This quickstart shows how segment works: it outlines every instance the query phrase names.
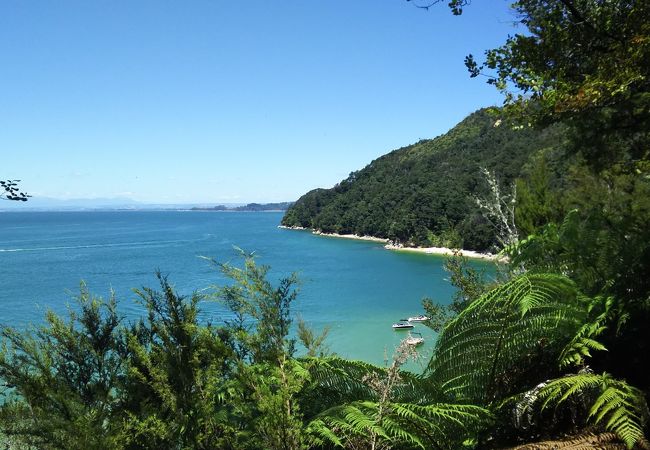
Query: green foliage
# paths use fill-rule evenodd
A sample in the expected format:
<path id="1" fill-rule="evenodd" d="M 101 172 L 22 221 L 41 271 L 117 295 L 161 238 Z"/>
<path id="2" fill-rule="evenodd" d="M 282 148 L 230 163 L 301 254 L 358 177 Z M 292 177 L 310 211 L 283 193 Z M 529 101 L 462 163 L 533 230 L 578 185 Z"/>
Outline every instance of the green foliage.
<path id="1" fill-rule="evenodd" d="M 309 369 L 311 382 L 305 386 L 300 396 L 301 408 L 308 419 L 312 419 L 323 411 L 351 401 L 360 400 L 376 400 L 376 393 L 362 380 L 370 374 L 385 374 L 385 369 L 360 361 L 352 361 L 333 356 L 320 358 L 307 358 L 304 365 Z"/>
<path id="2" fill-rule="evenodd" d="M 309 369 L 311 382 L 304 389 L 300 396 L 301 400 L 301 407 L 307 418 L 313 418 L 321 412 L 350 401 L 378 401 L 378 392 L 366 381 L 369 377 L 382 380 L 387 378 L 387 368 L 382 368 L 360 361 L 352 361 L 332 356 L 321 358 L 308 358 L 304 365 Z M 399 371 L 399 382 L 392 385 L 390 395 L 395 401 L 412 403 L 422 405 L 441 401 L 445 399 L 442 390 L 422 377 L 406 371 Z"/>
<path id="3" fill-rule="evenodd" d="M 559 176 L 552 174 L 546 157 L 543 153 L 531 161 L 531 170 L 516 181 L 517 202 L 515 210 L 515 221 L 518 229 L 522 236 L 527 236 L 533 234 L 540 228 L 549 223 L 556 223 L 562 218 L 558 216 L 562 210 L 557 192 L 552 189 L 552 182 L 557 183 Z"/>
<path id="4" fill-rule="evenodd" d="M 307 325 L 300 317 L 297 323 L 297 334 L 300 341 L 307 350 L 307 356 L 312 357 L 318 356 L 323 357 L 327 355 L 329 351 L 325 344 L 326 339 L 330 329 L 328 326 L 324 328 L 319 335 L 316 335 L 312 329 L 307 326 Z"/>
<path id="5" fill-rule="evenodd" d="M 296 285 L 298 281 L 296 273 L 281 279 L 276 287 L 266 278 L 270 267 L 257 265 L 252 255 L 246 255 L 242 252 L 245 267 L 241 268 L 228 264 L 217 264 L 224 275 L 234 281 L 232 285 L 216 288 L 216 298 L 229 308 L 236 316 L 235 321 L 227 323 L 228 327 L 233 334 L 240 350 L 238 355 L 244 359 L 249 358 L 253 362 L 276 362 L 284 355 L 293 355 L 296 341 L 287 338 L 291 324 L 290 305 L 297 297 Z"/>
<path id="6" fill-rule="evenodd" d="M 296 360 L 290 357 L 292 345 L 287 336 L 289 324 L 289 304 L 296 294 L 291 288 L 294 278 L 280 280 L 278 287 L 271 290 L 266 277 L 267 270 L 247 259 L 245 269 L 238 271 L 233 266 L 223 266 L 223 270 L 235 277 L 239 285 L 224 288 L 231 305 L 248 321 L 253 315 L 264 320 L 245 332 L 232 326 L 216 327 L 199 323 L 199 303 L 205 299 L 196 293 L 189 297 L 178 296 L 165 277 L 159 276 L 161 290 L 145 288 L 136 291 L 148 317 L 128 327 L 121 327 L 114 299 L 106 303 L 91 297 L 83 287 L 79 302 L 80 312 L 71 312 L 69 323 L 50 313 L 47 325 L 35 331 L 22 333 L 9 328 L 2 328 L 3 347 L 0 357 L 0 376 L 6 386 L 0 406 L 0 429 L 15 442 L 38 448 L 93 449 L 132 449 L 160 448 L 179 449 L 246 448 L 293 449 L 304 448 L 306 440 L 302 418 L 296 395 L 310 379 L 309 372 Z"/>
<path id="7" fill-rule="evenodd" d="M 650 13 L 647 2 L 635 0 L 618 0 L 605 2 L 594 0 L 518 0 L 512 6 L 517 14 L 520 23 L 526 27 L 526 33 L 511 35 L 501 47 L 486 51 L 484 65 L 478 66 L 470 55 L 467 62 L 473 77 L 485 70 L 490 77 L 488 82 L 505 94 L 506 102 L 513 105 L 527 103 L 543 114 L 569 114 L 611 105 L 631 99 L 635 95 L 648 89 L 648 60 L 650 49 L 648 18 Z"/>
<path id="8" fill-rule="evenodd" d="M 297 278 L 295 274 L 280 279 L 276 285 L 268 280 L 269 267 L 257 265 L 252 255 L 239 250 L 244 260 L 242 268 L 228 264 L 217 264 L 224 275 L 234 282 L 229 285 L 216 288 L 214 296 L 234 313 L 235 320 L 227 323 L 223 330 L 228 333 L 236 355 L 235 362 L 237 369 L 233 379 L 239 411 L 238 421 L 244 430 L 238 434 L 236 448 L 299 449 L 306 447 L 307 437 L 304 429 L 298 396 L 310 379 L 309 372 L 303 363 L 292 358 L 295 346 L 294 340 L 288 337 L 291 323 L 290 307 L 297 297 Z"/>
<path id="9" fill-rule="evenodd" d="M 135 325 L 125 333 L 130 353 L 128 372 L 128 381 L 125 387 L 125 407 L 126 413 L 122 437 L 127 448 L 207 448 L 223 447 L 233 430 L 223 422 L 229 413 L 225 401 L 228 396 L 226 378 L 232 370 L 228 362 L 233 352 L 219 337 L 215 328 L 201 325 L 198 320 L 198 304 L 204 299 L 196 293 L 189 298 L 178 296 L 165 277 L 158 274 L 161 291 L 145 288 L 135 291 L 148 312 L 147 320 Z"/>
<path id="10" fill-rule="evenodd" d="M 606 347 L 596 339 L 604 333 L 607 329 L 607 322 L 612 314 L 612 309 L 614 302 L 612 297 L 597 297 L 588 305 L 587 312 L 587 318 L 573 338 L 562 351 L 559 357 L 560 368 L 565 368 L 569 366 L 575 366 L 582 367 L 586 365 L 587 358 L 592 358 L 591 351 L 607 351 Z"/>
<path id="11" fill-rule="evenodd" d="M 323 412 L 321 416 L 309 424 L 309 431 L 318 437 L 319 444 L 329 442 L 338 446 L 352 448 L 422 448 L 458 449 L 470 444 L 478 433 L 490 423 L 490 413 L 483 408 L 471 405 L 433 404 L 422 406 L 410 403 L 387 403 L 383 412 L 378 402 L 358 401 L 333 408 Z M 371 434 L 378 437 L 375 446 L 367 446 L 368 438 Z"/>
<path id="12" fill-rule="evenodd" d="M 560 225 L 549 223 L 508 251 L 514 264 L 524 266 L 530 271 L 563 273 L 575 281 L 581 290 L 591 296 L 601 296 L 609 299 L 608 313 L 600 340 L 610 351 L 605 354 L 599 354 L 592 363 L 600 370 L 606 370 L 629 381 L 647 391 L 650 387 L 647 377 L 643 376 L 644 358 L 650 339 L 650 331 L 646 325 L 650 315 L 650 282 L 647 276 L 650 265 L 650 216 L 648 212 L 645 181 L 641 187 L 638 180 L 628 184 L 629 176 L 623 175 L 623 180 L 613 181 L 606 190 L 604 180 L 600 181 L 589 177 L 592 182 L 584 188 L 593 194 L 593 205 L 582 204 L 583 210 L 571 210 Z M 579 194 L 572 194 L 577 199 Z"/>
<path id="13" fill-rule="evenodd" d="M 650 235 L 647 227 L 650 223 L 650 183 L 642 180 L 631 180 L 627 174 L 618 177 L 599 179 L 586 175 L 581 185 L 585 193 L 570 191 L 565 201 L 571 206 L 578 206 L 582 209 L 571 209 L 560 224 L 549 223 L 508 251 L 514 265 L 523 264 L 530 270 L 564 272 L 578 283 L 581 289 L 590 294 L 605 292 L 611 293 L 622 299 L 627 298 L 629 302 L 643 302 L 650 291 L 650 285 L 647 279 L 641 275 L 647 268 L 647 256 L 650 251 Z M 590 198 L 586 204 L 588 194 Z"/>
<path id="14" fill-rule="evenodd" d="M 562 146 L 563 127 L 555 126 L 542 131 L 527 127 L 514 129 L 508 121 L 498 120 L 488 110 L 481 110 L 469 116 L 445 135 L 396 150 L 372 162 L 362 170 L 355 172 L 331 189 L 317 189 L 302 196 L 287 212 L 282 221 L 282 225 L 312 228 L 326 232 L 351 233 L 387 238 L 406 245 L 459 247 L 486 251 L 496 242 L 493 228 L 483 217 L 471 195 L 482 196 L 486 188 L 480 169 L 485 168 L 497 173 L 502 183 L 509 184 L 518 176 L 530 155 L 550 146 Z"/>
<path id="15" fill-rule="evenodd" d="M 295 449 L 340 447 L 351 448 L 472 448 L 514 433 L 502 406 L 509 396 L 523 397 L 529 411 L 538 411 L 540 427 L 544 422 L 544 408 L 534 408 L 538 401 L 561 406 L 570 396 L 579 396 L 586 406 L 585 420 L 614 432 L 628 444 L 640 442 L 648 411 L 641 392 L 606 375 L 597 387 L 595 382 L 558 377 L 566 366 L 584 367 L 594 350 L 604 350 L 600 341 L 616 304 L 611 297 L 583 298 L 570 280 L 558 275 L 526 273 L 487 292 L 476 273 L 468 277 L 462 259 L 450 263 L 455 277 L 471 301 L 443 330 L 426 377 L 400 370 L 403 363 L 414 354 L 413 347 L 402 344 L 388 369 L 335 357 L 293 357 L 293 343 L 289 336 L 290 306 L 296 297 L 294 275 L 271 284 L 267 267 L 257 265 L 249 254 L 241 267 L 219 265 L 234 283 L 218 289 L 214 295 L 230 308 L 235 319 L 222 327 L 201 324 L 198 319 L 203 295 L 179 296 L 164 276 L 160 276 L 160 290 L 142 288 L 136 292 L 147 311 L 147 318 L 127 327 L 121 326 L 114 299 L 107 302 L 92 298 L 82 286 L 78 312 L 71 312 L 67 322 L 49 313 L 47 325 L 30 334 L 3 328 L 3 349 L 0 355 L 0 374 L 9 388 L 0 409 L 0 430 L 17 444 L 43 448 Z M 324 338 L 311 335 L 307 339 L 315 353 Z M 539 386 L 540 380 L 551 378 L 555 379 Z"/>
<path id="16" fill-rule="evenodd" d="M 606 430 L 614 432 L 630 449 L 642 442 L 646 442 L 643 431 L 649 417 L 648 408 L 642 392 L 622 381 L 614 379 L 606 373 L 599 375 L 591 373 L 580 373 L 551 380 L 544 383 L 539 387 L 529 403 L 541 403 L 541 409 L 553 407 L 557 408 L 572 397 L 591 398 L 588 416 L 588 422 L 598 425 L 602 425 Z"/>
<path id="17" fill-rule="evenodd" d="M 598 339 L 606 332 L 616 305 L 612 297 L 601 296 L 591 299 L 581 296 L 574 283 L 561 275 L 527 273 L 496 287 L 473 302 L 445 327 L 439 338 L 429 369 L 428 378 L 435 384 L 440 386 L 444 394 L 455 401 L 488 407 L 495 413 L 497 424 L 494 428 L 492 439 L 508 441 L 514 436 L 533 436 L 522 427 L 522 416 L 528 415 L 528 427 L 533 423 L 540 429 L 553 432 L 567 431 L 570 424 L 582 427 L 592 424 L 613 432 L 630 448 L 643 440 L 648 417 L 647 404 L 642 391 L 608 375 L 599 376 L 588 373 L 559 377 L 563 370 L 571 366 L 585 367 L 593 352 L 607 350 Z M 543 413 L 548 406 L 560 406 L 571 397 L 570 411 L 549 417 Z M 509 409 L 514 398 L 519 398 L 513 410 L 516 414 L 514 429 L 509 429 L 510 416 Z M 535 407 L 541 401 L 542 408 Z"/>
<path id="18" fill-rule="evenodd" d="M 488 292 L 472 303 L 447 325 L 439 337 L 434 354 L 428 369 L 430 378 L 443 387 L 453 398 L 479 405 L 486 405 L 520 391 L 532 379 L 557 372 L 554 361 L 562 350 L 579 330 L 586 317 L 586 301 L 579 296 L 574 284 L 565 277 L 551 274 L 524 274 Z"/>
<path id="19" fill-rule="evenodd" d="M 79 311 L 70 310 L 67 321 L 48 311 L 45 325 L 24 333 L 8 327 L 1 328 L 2 346 L 0 353 L 0 378 L 6 386 L 0 402 L 0 426 L 3 433 L 31 446 L 44 449 L 95 449 L 114 448 L 119 429 L 115 421 L 120 398 L 118 394 L 126 364 L 126 348 L 120 332 L 121 319 L 116 310 L 116 301 L 112 298 L 106 302 L 91 296 L 83 283 L 78 301 Z"/>
<path id="20" fill-rule="evenodd" d="M 489 424 L 491 416 L 487 410 L 478 406 L 443 403 L 442 391 L 427 380 L 400 370 L 401 365 L 413 355 L 413 349 L 404 342 L 396 351 L 390 368 L 382 369 L 360 362 L 332 358 L 315 360 L 311 369 L 313 382 L 308 393 L 307 401 L 314 399 L 319 403 L 318 412 L 309 423 L 307 429 L 315 443 L 322 445 L 328 443 L 347 448 L 458 448 L 467 443 L 474 442 L 479 432 Z M 336 400 L 332 403 L 323 402 L 322 398 Z M 337 393 L 333 396 L 329 393 L 333 390 Z"/>
<path id="21" fill-rule="evenodd" d="M 451 303 L 447 304 L 436 303 L 432 300 L 428 298 L 424 298 L 422 302 L 425 313 L 430 319 L 424 323 L 435 331 L 439 333 L 450 320 L 460 313 L 472 302 L 477 299 L 489 289 L 490 285 L 485 278 L 485 270 L 478 270 L 470 264 L 469 260 L 459 252 L 455 252 L 454 254 L 446 259 L 444 267 L 446 272 L 450 275 L 449 281 L 456 289 L 452 297 Z"/>
<path id="22" fill-rule="evenodd" d="M 241 445 L 250 448 L 287 449 L 298 449 L 307 448 L 307 433 L 303 426 L 302 414 L 298 402 L 297 395 L 309 379 L 309 373 L 298 360 L 284 358 L 275 365 L 267 364 L 255 364 L 243 368 L 240 378 L 243 389 L 251 393 L 251 400 L 255 402 L 255 412 L 246 426 L 253 431 Z"/>
<path id="23" fill-rule="evenodd" d="M 471 56 L 467 62 L 473 76 L 483 72 L 490 77 L 489 81 L 505 94 L 506 113 L 513 113 L 524 123 L 544 124 L 560 121 L 567 127 L 565 151 L 549 148 L 521 181 L 517 217 L 518 227 L 531 235 L 510 252 L 513 262 L 531 271 L 563 273 L 576 282 L 580 290 L 590 295 L 610 298 L 609 314 L 600 327 L 590 324 L 599 334 L 599 341 L 610 351 L 597 353 L 590 361 L 597 369 L 610 372 L 650 392 L 650 383 L 643 372 L 650 334 L 647 323 L 650 318 L 650 282 L 647 275 L 650 269 L 650 72 L 650 3 L 639 0 L 617 0 L 605 2 L 594 0 L 519 0 L 512 5 L 526 31 L 512 36 L 500 47 L 487 51 L 481 67 Z M 597 347 L 586 337 L 581 351 Z M 573 355 L 578 362 L 582 360 L 577 346 Z"/>

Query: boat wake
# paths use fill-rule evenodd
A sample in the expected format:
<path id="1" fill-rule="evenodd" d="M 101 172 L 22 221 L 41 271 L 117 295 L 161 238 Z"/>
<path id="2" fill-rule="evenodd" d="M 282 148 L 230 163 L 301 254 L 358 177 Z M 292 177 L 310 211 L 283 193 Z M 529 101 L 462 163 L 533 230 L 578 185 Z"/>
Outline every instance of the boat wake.
<path id="1" fill-rule="evenodd" d="M 10 248 L 0 249 L 0 253 L 7 252 L 19 252 L 42 251 L 70 250 L 79 249 L 105 248 L 118 247 L 131 247 L 140 246 L 144 247 L 169 244 L 181 243 L 196 242 L 203 239 L 199 239 L 197 240 L 178 240 L 156 241 L 129 242 L 121 243 L 91 244 L 84 245 L 66 246 L 37 247 L 31 248 Z"/>

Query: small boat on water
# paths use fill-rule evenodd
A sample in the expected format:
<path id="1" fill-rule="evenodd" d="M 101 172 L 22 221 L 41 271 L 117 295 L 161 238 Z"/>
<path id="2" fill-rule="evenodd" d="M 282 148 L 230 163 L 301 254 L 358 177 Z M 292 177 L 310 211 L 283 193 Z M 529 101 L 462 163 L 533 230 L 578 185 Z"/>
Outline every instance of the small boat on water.
<path id="1" fill-rule="evenodd" d="M 416 346 L 420 345 L 424 343 L 424 339 L 421 334 L 422 333 L 415 333 L 411 334 L 409 331 L 409 335 L 405 340 L 406 344 L 414 346 Z M 417 335 L 418 336 L 413 336 L 413 334 Z"/>
<path id="2" fill-rule="evenodd" d="M 400 320 L 392 325 L 392 328 L 397 330 L 398 329 L 411 329 L 415 326 L 408 321 L 409 320 L 404 319 L 400 319 Z"/>
<path id="3" fill-rule="evenodd" d="M 430 318 L 424 315 L 416 315 L 418 316 L 410 317 L 409 316 L 408 321 L 411 322 L 423 322 L 429 320 Z"/>

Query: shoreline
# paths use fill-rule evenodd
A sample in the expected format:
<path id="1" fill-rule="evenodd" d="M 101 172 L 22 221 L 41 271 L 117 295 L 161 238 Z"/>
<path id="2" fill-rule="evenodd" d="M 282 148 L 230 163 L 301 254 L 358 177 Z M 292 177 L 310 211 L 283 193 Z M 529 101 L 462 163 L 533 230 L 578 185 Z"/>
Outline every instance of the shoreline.
<path id="1" fill-rule="evenodd" d="M 388 244 L 391 242 L 387 239 L 371 236 L 363 236 L 351 234 L 326 233 L 308 228 L 303 227 L 295 226 L 290 227 L 282 225 L 278 225 L 278 228 L 290 230 L 308 231 L 315 235 L 327 237 L 349 239 L 369 241 L 382 243 Z"/>
<path id="2" fill-rule="evenodd" d="M 460 249 L 454 249 L 443 247 L 406 247 L 390 244 L 388 244 L 383 247 L 389 250 L 407 252 L 418 253 L 430 255 L 448 256 L 456 254 L 473 259 L 478 259 L 492 261 L 500 261 L 502 258 L 495 254 L 478 252 L 476 251 Z"/>
<path id="3" fill-rule="evenodd" d="M 429 255 L 448 256 L 457 253 L 465 257 L 473 259 L 478 259 L 490 261 L 498 261 L 503 259 L 497 255 L 489 253 L 485 253 L 469 250 L 445 248 L 446 247 L 405 247 L 401 245 L 395 245 L 389 239 L 370 236 L 362 236 L 350 234 L 326 233 L 308 228 L 295 226 L 291 227 L 279 225 L 278 228 L 290 230 L 310 231 L 313 235 L 329 237 L 369 241 L 383 243 L 385 249 L 393 251 L 409 252 Z"/>

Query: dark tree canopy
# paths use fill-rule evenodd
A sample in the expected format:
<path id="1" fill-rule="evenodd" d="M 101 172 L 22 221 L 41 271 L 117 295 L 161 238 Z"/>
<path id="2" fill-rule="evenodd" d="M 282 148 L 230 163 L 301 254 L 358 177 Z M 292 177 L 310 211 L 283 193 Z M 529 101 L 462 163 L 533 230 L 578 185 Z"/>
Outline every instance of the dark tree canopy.
<path id="1" fill-rule="evenodd" d="M 619 163 L 636 166 L 630 168 L 648 173 L 648 168 L 639 166 L 639 161 L 648 159 L 650 144 L 650 3 L 646 0 L 519 0 L 512 5 L 520 23 L 525 27 L 527 33 L 518 33 L 508 37 L 504 45 L 485 51 L 484 60 L 480 63 L 470 54 L 465 60 L 472 76 L 487 75 L 489 83 L 503 93 L 507 110 L 528 122 L 544 122 L 561 120 L 574 127 L 574 151 L 584 155 L 586 162 L 597 171 Z"/>

